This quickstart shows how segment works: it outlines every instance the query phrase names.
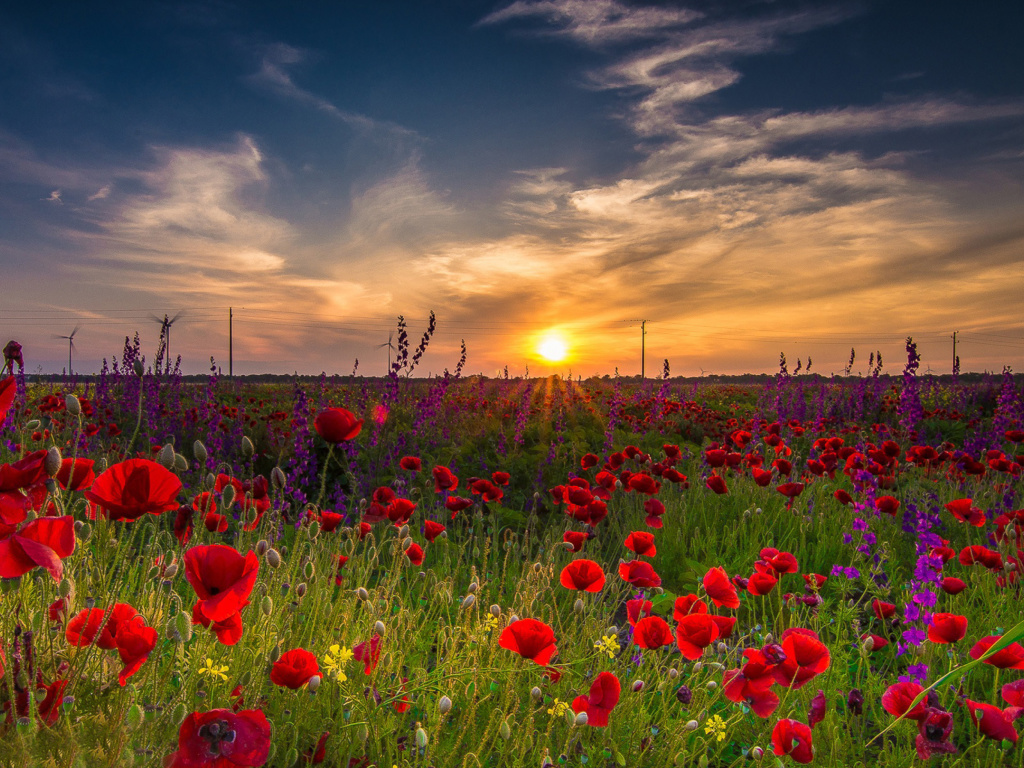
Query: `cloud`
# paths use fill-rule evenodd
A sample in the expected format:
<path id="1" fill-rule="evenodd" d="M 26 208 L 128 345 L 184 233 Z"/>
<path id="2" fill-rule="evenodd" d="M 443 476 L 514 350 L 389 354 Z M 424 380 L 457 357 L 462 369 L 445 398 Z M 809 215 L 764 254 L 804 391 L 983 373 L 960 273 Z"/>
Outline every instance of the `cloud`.
<path id="1" fill-rule="evenodd" d="M 62 191 L 58 189 L 52 190 L 47 198 L 42 199 L 47 202 L 51 202 L 59 205 L 63 204 L 61 197 L 62 197 Z"/>
<path id="2" fill-rule="evenodd" d="M 88 197 L 87 201 L 91 202 L 107 198 L 110 195 L 112 188 L 111 184 L 107 184 Z"/>

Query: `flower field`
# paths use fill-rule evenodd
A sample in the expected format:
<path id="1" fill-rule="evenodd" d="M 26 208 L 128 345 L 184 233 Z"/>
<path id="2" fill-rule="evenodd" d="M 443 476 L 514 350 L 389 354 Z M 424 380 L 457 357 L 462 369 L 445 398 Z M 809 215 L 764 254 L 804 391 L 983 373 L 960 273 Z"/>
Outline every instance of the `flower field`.
<path id="1" fill-rule="evenodd" d="M 234 382 L 217 374 L 198 384 L 144 362 L 137 341 L 92 380 L 32 385 L 12 361 L 0 382 L 0 699 L 3 709 L 1 764 L 44 766 L 457 766 L 1024 765 L 1018 734 L 1024 707 L 1024 618 L 1020 598 L 1024 392 L 1010 371 L 972 382 L 919 376 L 912 341 L 903 375 L 833 378 L 788 375 L 728 384 L 659 379 L 487 379 L 454 372 L 429 380 L 410 378 L 407 348 L 388 378 L 329 378 L 281 385 Z"/>

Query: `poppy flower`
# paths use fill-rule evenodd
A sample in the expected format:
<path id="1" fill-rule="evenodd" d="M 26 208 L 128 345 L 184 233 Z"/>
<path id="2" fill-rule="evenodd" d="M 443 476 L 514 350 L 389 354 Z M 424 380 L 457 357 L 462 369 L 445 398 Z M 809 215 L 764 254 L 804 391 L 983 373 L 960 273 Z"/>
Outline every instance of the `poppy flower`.
<path id="1" fill-rule="evenodd" d="M 118 676 L 119 686 L 125 686 L 128 679 L 136 673 L 147 659 L 155 647 L 158 636 L 156 630 L 146 625 L 142 615 L 136 615 L 118 627 L 115 636 L 116 647 L 123 666 Z"/>
<path id="2" fill-rule="evenodd" d="M 658 587 L 661 583 L 661 579 L 649 563 L 642 561 L 636 560 L 620 564 L 618 572 L 620 577 L 624 580 L 639 588 Z"/>
<path id="3" fill-rule="evenodd" d="M 420 545 L 414 542 L 405 550 L 405 554 L 409 559 L 410 563 L 415 566 L 420 566 L 424 561 L 425 554 L 424 551 Z"/>
<path id="4" fill-rule="evenodd" d="M 833 494 L 834 498 L 842 504 L 847 506 L 853 503 L 853 498 L 845 489 L 837 489 Z"/>
<path id="5" fill-rule="evenodd" d="M 499 639 L 500 646 L 536 663 L 541 666 L 547 665 L 551 658 L 557 650 L 555 636 L 550 626 L 536 619 L 526 618 L 511 623 L 504 629 Z"/>
<path id="6" fill-rule="evenodd" d="M 705 482 L 707 488 L 717 494 L 721 495 L 727 493 L 728 489 L 724 479 L 720 476 L 716 475 L 710 475 Z"/>
<path id="7" fill-rule="evenodd" d="M 491 477 L 493 483 L 498 486 L 507 486 L 510 481 L 510 473 L 501 471 L 494 471 Z"/>
<path id="8" fill-rule="evenodd" d="M 708 614 L 719 630 L 719 639 L 725 639 L 731 636 L 737 621 L 736 617 L 721 616 Z"/>
<path id="9" fill-rule="evenodd" d="M 644 501 L 645 520 L 645 524 L 653 528 L 661 528 L 663 524 L 661 517 L 665 515 L 666 509 L 663 503 L 659 500 L 655 498 L 649 498 Z"/>
<path id="10" fill-rule="evenodd" d="M 781 551 L 774 548 L 765 548 L 760 551 L 760 557 L 763 563 L 767 565 L 773 575 L 779 575 L 798 572 L 799 566 L 797 559 L 792 553 Z"/>
<path id="11" fill-rule="evenodd" d="M 968 709 L 972 722 L 984 736 L 999 741 L 1006 740 L 1016 745 L 1018 734 L 1012 724 L 1018 708 L 1012 707 L 1004 710 L 989 704 L 975 701 L 968 699 L 964 699 L 963 704 Z"/>
<path id="12" fill-rule="evenodd" d="M 933 613 L 932 622 L 928 629 L 927 635 L 929 640 L 935 643 L 944 644 L 954 643 L 962 639 L 966 634 L 968 622 L 966 617 L 950 613 Z"/>
<path id="13" fill-rule="evenodd" d="M 752 595 L 761 596 L 769 594 L 778 583 L 778 579 L 774 576 L 768 573 L 754 573 L 748 581 L 747 585 L 747 589 Z"/>
<path id="14" fill-rule="evenodd" d="M 13 404 L 17 391 L 17 386 L 15 376 L 8 376 L 0 382 L 0 425 L 2 425 L 8 412 Z"/>
<path id="15" fill-rule="evenodd" d="M 113 465 L 95 479 L 90 489 L 84 492 L 85 497 L 101 509 L 106 517 L 111 520 L 133 521 L 148 513 L 158 515 L 166 511 L 178 509 L 177 495 L 182 487 L 180 480 L 171 472 L 155 462 L 145 459 L 130 459 Z"/>
<path id="16" fill-rule="evenodd" d="M 572 545 L 572 552 L 577 553 L 581 551 L 585 542 L 587 541 L 588 537 L 586 532 L 568 531 L 563 534 L 563 541 Z"/>
<path id="17" fill-rule="evenodd" d="M 402 469 L 409 471 L 419 471 L 422 467 L 422 463 L 420 458 L 412 456 L 406 456 L 401 458 L 399 464 Z"/>
<path id="18" fill-rule="evenodd" d="M 956 595 L 963 591 L 967 586 L 966 582 L 956 577 L 946 577 L 942 579 L 941 587 L 945 593 L 952 595 Z"/>
<path id="19" fill-rule="evenodd" d="M 787 508 L 791 506 L 794 499 L 802 493 L 805 487 L 803 483 L 797 482 L 789 482 L 778 485 L 776 488 L 777 492 L 786 497 L 788 501 Z"/>
<path id="20" fill-rule="evenodd" d="M 62 460 L 61 467 L 55 477 L 62 489 L 76 491 L 90 487 L 95 479 L 93 460 L 82 458 L 68 458 Z"/>
<path id="21" fill-rule="evenodd" d="M 811 729 L 818 723 L 824 720 L 826 713 L 827 700 L 823 691 L 819 689 L 818 693 L 812 699 L 808 715 L 808 724 Z"/>
<path id="22" fill-rule="evenodd" d="M 971 545 L 963 548 L 960 553 L 958 558 L 960 563 L 966 566 L 970 566 L 976 563 L 991 570 L 1001 569 L 1003 564 L 1002 557 L 998 551 L 992 550 L 982 545 Z"/>
<path id="23" fill-rule="evenodd" d="M 830 652 L 814 631 L 803 628 L 789 628 L 782 633 L 781 645 L 786 657 L 773 668 L 773 675 L 779 684 L 797 690 L 811 679 L 826 670 L 830 664 Z"/>
<path id="24" fill-rule="evenodd" d="M 408 499 L 400 498 L 396 498 L 387 506 L 385 514 L 390 521 L 399 527 L 410 520 L 416 508 L 416 504 Z"/>
<path id="25" fill-rule="evenodd" d="M 192 615 L 192 624 L 202 626 L 211 630 L 221 644 L 229 646 L 237 644 L 243 635 L 244 628 L 240 612 L 234 613 L 219 621 L 213 621 L 203 614 L 199 601 L 193 606 Z"/>
<path id="26" fill-rule="evenodd" d="M 702 582 L 705 590 L 717 607 L 738 608 L 740 603 L 736 588 L 729 580 L 727 573 L 723 567 L 718 566 L 710 569 L 705 575 Z"/>
<path id="27" fill-rule="evenodd" d="M 767 658 L 762 650 L 754 649 L 746 649 L 743 654 L 746 660 L 741 668 L 723 671 L 723 692 L 728 700 L 738 703 L 747 701 L 757 716 L 764 718 L 769 717 L 776 709 L 780 701 L 777 695 L 768 690 L 776 683 L 771 672 L 774 663 Z"/>
<path id="28" fill-rule="evenodd" d="M 435 466 L 432 471 L 432 475 L 435 485 L 435 492 L 439 493 L 443 491 L 454 491 L 458 486 L 458 479 L 446 466 Z"/>
<path id="29" fill-rule="evenodd" d="M 905 717 L 920 722 L 926 715 L 926 702 L 924 698 L 911 708 L 911 704 L 917 696 L 921 694 L 924 690 L 922 686 L 912 681 L 905 681 L 892 684 L 882 696 L 881 701 L 883 709 L 895 717 Z"/>
<path id="30" fill-rule="evenodd" d="M 893 496 L 886 495 L 876 498 L 874 503 L 875 507 L 878 512 L 895 516 L 900 506 L 900 502 Z"/>
<path id="31" fill-rule="evenodd" d="M 190 541 L 193 531 L 193 524 L 194 510 L 189 505 L 183 505 L 178 508 L 173 525 L 173 531 L 181 546 L 185 546 Z"/>
<path id="32" fill-rule="evenodd" d="M 676 626 L 676 639 L 681 652 L 688 660 L 697 660 L 702 654 L 704 649 L 721 636 L 717 625 L 708 614 L 693 613 L 680 618 Z"/>
<path id="33" fill-rule="evenodd" d="M 381 651 L 380 647 L 381 639 L 379 635 L 374 634 L 370 640 L 362 642 L 352 647 L 353 659 L 364 662 L 364 674 L 369 675 L 373 672 L 379 662 Z"/>
<path id="34" fill-rule="evenodd" d="M 167 757 L 164 764 L 170 768 L 198 768 L 203 765 L 212 768 L 254 767 L 264 765 L 269 758 L 271 728 L 262 710 L 242 710 L 236 713 L 229 709 L 215 709 L 203 713 L 193 712 L 186 717 L 179 729 L 178 750 Z"/>
<path id="35" fill-rule="evenodd" d="M 318 414 L 314 421 L 314 427 L 316 431 L 325 442 L 336 445 L 343 442 L 352 440 L 360 434 L 364 419 L 357 419 L 353 413 L 343 408 L 334 407 L 326 409 Z"/>
<path id="36" fill-rule="evenodd" d="M 635 626 L 642 616 L 651 616 L 653 605 L 652 601 L 637 598 L 626 601 L 626 610 L 627 620 L 631 626 Z"/>
<path id="37" fill-rule="evenodd" d="M 470 489 L 472 494 L 481 496 L 482 500 L 486 502 L 493 502 L 500 501 L 503 497 L 503 491 L 495 484 L 485 479 L 476 479 L 469 484 Z"/>
<path id="38" fill-rule="evenodd" d="M 222 533 L 227 531 L 229 522 L 227 516 L 214 512 L 209 512 L 204 517 L 204 524 L 208 531 L 213 532 L 218 532 Z"/>
<path id="39" fill-rule="evenodd" d="M 1004 700 L 1013 707 L 1024 707 L 1024 679 L 1019 679 L 1005 684 L 1001 687 L 1001 694 Z"/>
<path id="40" fill-rule="evenodd" d="M 815 591 L 819 591 L 827 580 L 827 577 L 820 574 L 813 573 L 809 574 L 801 574 L 808 587 Z"/>
<path id="41" fill-rule="evenodd" d="M 658 493 L 660 489 L 660 484 L 647 474 L 643 473 L 635 473 L 630 476 L 628 483 L 629 489 L 645 495 L 652 496 Z"/>
<path id="42" fill-rule="evenodd" d="M 645 649 L 656 650 L 673 642 L 673 634 L 667 622 L 658 616 L 649 616 L 636 621 L 633 638 L 637 646 Z"/>
<path id="43" fill-rule="evenodd" d="M 588 696 L 577 696 L 572 705 L 574 712 L 586 712 L 588 716 L 588 725 L 595 727 L 607 727 L 610 713 L 618 703 L 620 697 L 621 687 L 619 680 L 613 673 L 605 671 L 598 674 L 591 686 Z"/>
<path id="44" fill-rule="evenodd" d="M 336 530 L 344 520 L 344 514 L 331 511 L 322 511 L 319 516 L 319 522 L 321 530 L 326 533 L 330 533 Z"/>
<path id="45" fill-rule="evenodd" d="M 1024 669 L 1024 647 L 1015 642 L 986 658 L 983 663 L 1002 669 Z M 980 658 L 998 641 L 1002 639 L 1002 635 L 992 635 L 983 638 L 976 643 L 969 652 L 970 657 L 976 660 Z"/>
<path id="46" fill-rule="evenodd" d="M 773 729 L 771 737 L 773 746 L 773 752 L 778 756 L 788 755 L 796 762 L 804 764 L 811 762 L 814 755 L 811 728 L 806 724 L 790 719 L 780 719 Z"/>
<path id="47" fill-rule="evenodd" d="M 919 722 L 919 732 L 915 740 L 915 746 L 920 760 L 927 760 L 936 754 L 945 754 L 956 753 L 957 747 L 948 741 L 953 728 L 953 719 L 952 714 L 944 710 L 928 706 L 925 711 L 925 715 Z"/>
<path id="48" fill-rule="evenodd" d="M 673 620 L 678 621 L 684 616 L 699 613 L 708 613 L 708 606 L 693 593 L 683 596 L 676 597 L 673 607 Z"/>
<path id="49" fill-rule="evenodd" d="M 87 646 L 94 643 L 99 647 L 106 650 L 112 650 L 117 647 L 116 634 L 121 625 L 130 621 L 138 615 L 137 610 L 129 604 L 117 603 L 108 614 L 101 608 L 84 609 L 69 620 L 65 633 L 65 637 L 68 643 L 77 647 Z"/>
<path id="50" fill-rule="evenodd" d="M 560 573 L 560 584 L 568 589 L 579 590 L 596 593 L 601 591 L 606 581 L 605 575 L 600 565 L 594 561 L 587 559 L 576 559 L 569 563 Z"/>
<path id="51" fill-rule="evenodd" d="M 320 670 L 315 655 L 309 651 L 302 648 L 297 648 L 286 652 L 272 665 L 270 676 L 271 682 L 279 686 L 295 690 L 306 684 L 311 678 L 320 674 Z"/>
<path id="52" fill-rule="evenodd" d="M 973 506 L 972 498 L 965 498 L 949 502 L 944 505 L 945 509 L 951 513 L 959 522 L 964 522 L 976 527 L 984 527 L 987 521 L 987 517 L 983 511 Z"/>
<path id="53" fill-rule="evenodd" d="M 15 525 L 0 523 L 0 578 L 17 578 L 38 566 L 43 568 L 58 582 L 63 576 L 63 560 L 71 555 L 75 548 L 74 522 L 71 516 L 37 518 L 19 528 Z"/>
<path id="54" fill-rule="evenodd" d="M 892 618 L 896 612 L 896 607 L 894 604 L 881 601 L 876 598 L 872 602 L 872 608 L 876 617 L 881 620 Z"/>
<path id="55" fill-rule="evenodd" d="M 44 461 L 47 455 L 47 450 L 38 450 L 30 453 L 12 464 L 6 464 L 0 465 L 0 492 L 14 491 L 27 488 L 46 479 Z"/>
<path id="56" fill-rule="evenodd" d="M 342 555 L 337 555 L 337 565 L 335 579 L 335 583 L 337 586 L 341 586 L 343 582 L 343 578 L 342 571 L 348 560 L 348 556 Z"/>
<path id="57" fill-rule="evenodd" d="M 199 599 L 196 605 L 202 614 L 212 622 L 220 622 L 239 612 L 247 604 L 258 574 L 259 562 L 255 553 L 251 550 L 244 556 L 232 547 L 225 545 L 204 545 L 190 548 L 183 557 L 186 578 L 195 591 Z"/>
<path id="58" fill-rule="evenodd" d="M 434 543 L 437 537 L 446 531 L 445 525 L 432 520 L 425 520 L 423 528 L 424 536 L 429 543 Z"/>
<path id="59" fill-rule="evenodd" d="M 756 485 L 760 487 L 766 487 L 770 484 L 774 474 L 771 471 L 765 470 L 759 467 L 751 467 L 751 473 Z"/>
<path id="60" fill-rule="evenodd" d="M 325 760 L 326 754 L 326 743 L 331 733 L 327 731 L 320 735 L 315 747 L 303 751 L 303 757 L 307 763 L 314 764 L 320 764 Z"/>
<path id="61" fill-rule="evenodd" d="M 875 652 L 881 650 L 889 644 L 889 640 L 882 636 L 870 633 L 865 633 L 860 636 L 861 641 L 866 643 L 866 641 L 870 638 L 871 642 L 870 649 L 866 644 L 865 647 L 871 652 Z"/>
<path id="62" fill-rule="evenodd" d="M 462 497 L 449 496 L 445 503 L 445 508 L 452 512 L 452 519 L 454 519 L 457 513 L 473 505 L 473 500 Z"/>
<path id="63" fill-rule="evenodd" d="M 599 457 L 592 453 L 586 453 L 581 459 L 581 469 L 586 470 L 596 466 L 599 462 Z"/>
<path id="64" fill-rule="evenodd" d="M 634 531 L 629 534 L 624 542 L 625 547 L 640 556 L 653 557 L 657 554 L 653 534 L 641 531 Z"/>

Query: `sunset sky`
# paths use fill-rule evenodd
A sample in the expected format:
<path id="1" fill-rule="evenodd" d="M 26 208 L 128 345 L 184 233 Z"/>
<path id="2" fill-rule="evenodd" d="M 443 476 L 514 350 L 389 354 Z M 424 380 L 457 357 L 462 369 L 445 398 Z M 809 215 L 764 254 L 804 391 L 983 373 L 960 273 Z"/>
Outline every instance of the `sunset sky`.
<path id="1" fill-rule="evenodd" d="M 148 316 L 184 313 L 172 328 L 171 347 L 189 374 L 228 364 L 228 306 L 235 308 L 234 372 L 315 373 L 385 373 L 389 329 L 404 314 L 415 344 L 432 309 L 439 329 L 416 375 L 454 369 L 464 337 L 468 372 L 590 375 L 640 372 L 640 320 L 647 320 L 646 373 L 657 376 L 666 357 L 674 374 L 774 372 L 783 351 L 792 369 L 811 355 L 814 373 L 841 372 L 854 346 L 858 371 L 878 349 L 890 374 L 903 369 L 903 337 L 913 334 L 923 355 L 922 371 L 950 372 L 954 330 L 964 371 L 1024 367 L 1024 3 L 897 0 L 856 2 L 559 0 L 266 3 L 203 2 L 8 4 L 0 13 L 0 335 L 23 343 L 27 371 L 59 371 L 67 365 L 67 336 L 77 324 L 75 370 L 96 371 L 138 329 L 148 358 L 154 353 L 160 326 Z M 561 362 L 545 361 L 538 349 L 558 350 L 553 338 L 567 350 Z"/>

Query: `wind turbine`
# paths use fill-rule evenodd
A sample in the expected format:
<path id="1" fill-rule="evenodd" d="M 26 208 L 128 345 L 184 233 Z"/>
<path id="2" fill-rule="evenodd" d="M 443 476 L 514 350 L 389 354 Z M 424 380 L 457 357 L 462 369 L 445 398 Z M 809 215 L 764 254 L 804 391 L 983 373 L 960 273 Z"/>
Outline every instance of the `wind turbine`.
<path id="1" fill-rule="evenodd" d="M 391 353 L 395 348 L 393 341 L 393 331 L 389 333 L 389 337 L 388 342 L 376 346 L 377 349 L 387 347 L 388 349 L 388 370 L 390 373 L 392 364 L 391 359 Z"/>
<path id="2" fill-rule="evenodd" d="M 74 329 L 70 334 L 65 336 L 59 335 L 55 335 L 54 338 L 61 339 L 65 339 L 69 341 L 69 353 L 68 376 L 72 375 L 72 352 L 74 348 L 73 339 L 80 328 L 80 325 L 76 325 Z"/>
<path id="3" fill-rule="evenodd" d="M 166 354 L 166 372 L 170 373 L 170 348 L 169 344 L 170 328 L 185 313 L 179 312 L 172 318 L 168 318 L 167 314 L 164 315 L 163 319 L 151 314 L 150 318 L 161 325 L 161 338 L 164 343 L 164 350 Z"/>

